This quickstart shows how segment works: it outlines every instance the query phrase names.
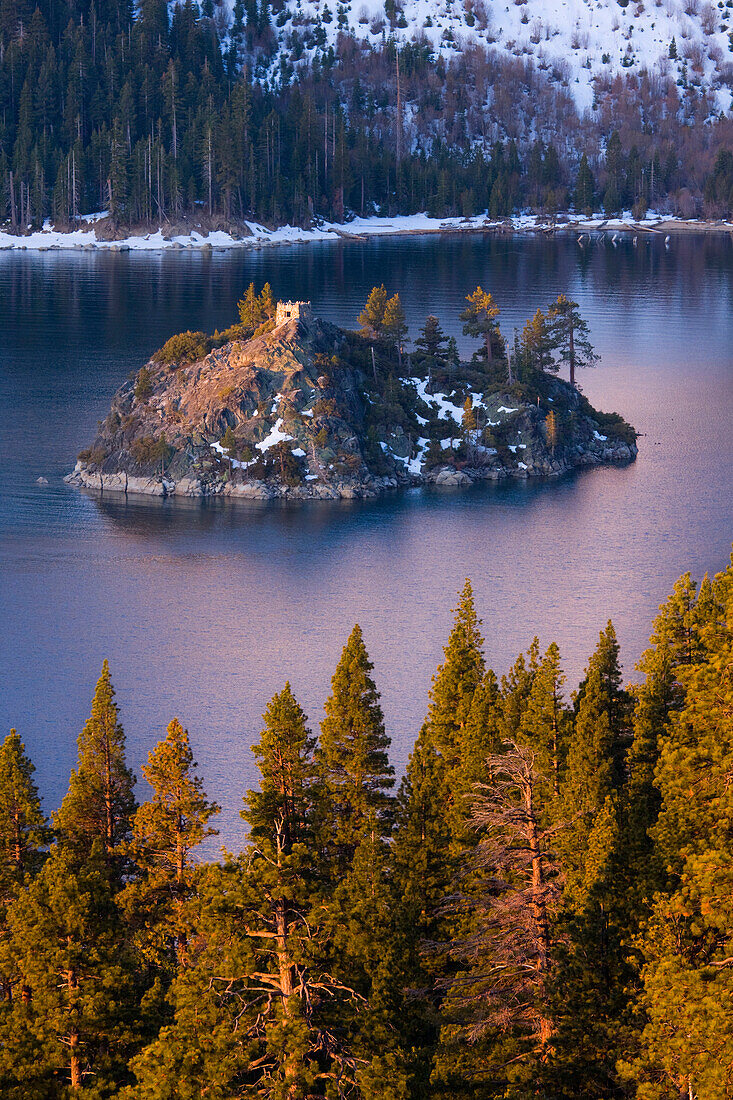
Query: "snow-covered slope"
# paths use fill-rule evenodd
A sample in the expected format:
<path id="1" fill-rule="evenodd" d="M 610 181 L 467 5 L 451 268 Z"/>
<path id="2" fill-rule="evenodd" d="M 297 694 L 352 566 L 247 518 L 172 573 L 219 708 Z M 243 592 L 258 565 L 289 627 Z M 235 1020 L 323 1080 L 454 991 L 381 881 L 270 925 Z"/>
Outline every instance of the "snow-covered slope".
<path id="1" fill-rule="evenodd" d="M 571 0 L 444 0 L 387 0 L 387 12 L 382 0 L 285 0 L 283 10 L 272 18 L 279 52 L 297 65 L 336 44 L 341 33 L 377 46 L 392 36 L 401 42 L 423 39 L 446 58 L 476 42 L 514 57 L 532 58 L 541 69 L 553 69 L 568 85 L 580 110 L 593 106 L 593 78 L 643 70 L 665 72 L 693 86 L 715 89 L 717 110 L 729 111 L 732 97 L 728 85 L 733 69 L 733 0 Z M 674 37 L 677 59 L 670 58 L 670 45 Z"/>

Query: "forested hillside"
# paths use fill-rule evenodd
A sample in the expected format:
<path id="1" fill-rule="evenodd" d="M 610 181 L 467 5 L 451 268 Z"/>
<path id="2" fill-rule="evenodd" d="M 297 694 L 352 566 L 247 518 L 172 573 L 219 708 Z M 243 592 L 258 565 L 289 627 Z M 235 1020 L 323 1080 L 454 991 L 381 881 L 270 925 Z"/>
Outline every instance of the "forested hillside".
<path id="1" fill-rule="evenodd" d="M 0 7 L 0 219 L 20 231 L 49 217 L 62 226 L 94 211 L 109 210 L 115 224 L 170 224 L 192 217 L 201 225 L 241 223 L 247 219 L 305 224 L 320 216 L 342 220 L 352 212 L 467 214 L 487 209 L 495 217 L 526 207 L 551 213 L 575 204 L 579 210 L 659 207 L 685 216 L 729 214 L 733 189 L 733 125 L 730 118 L 729 0 L 712 7 L 689 0 L 689 13 L 612 4 L 594 31 L 567 47 L 568 62 L 559 61 L 565 31 L 535 26 L 528 5 L 518 7 L 517 39 L 491 32 L 492 9 L 471 3 L 449 14 L 462 33 L 421 7 L 422 28 L 396 3 L 364 16 L 350 4 L 296 9 L 290 4 L 237 0 L 231 11 L 220 2 L 166 4 L 164 0 L 52 0 L 5 0 Z M 598 57 L 605 18 L 621 22 L 609 32 L 614 52 Z M 679 25 L 662 54 L 660 35 Z"/>
<path id="2" fill-rule="evenodd" d="M 364 636 L 356 625 L 342 650 L 317 738 L 288 684 L 269 701 L 254 751 L 261 775 L 260 789 L 241 792 L 251 838 L 244 852 L 209 863 L 196 862 L 197 845 L 216 833 L 217 806 L 206 794 L 187 733 L 175 718 L 141 770 L 149 786 L 138 803 L 108 665 L 103 665 L 66 797 L 50 823 L 44 818 L 29 757 L 14 730 L 0 748 L 0 1092 L 10 1100 L 121 1096 L 137 1100 L 351 1097 L 356 1100 L 637 1097 L 641 1100 L 724 1099 L 733 1088 L 731 982 L 733 565 L 699 587 L 685 574 L 660 610 L 635 686 L 623 688 L 614 625 L 605 625 L 578 690 L 569 695 L 557 646 L 533 642 L 500 679 L 486 664 L 482 627 L 467 580 L 405 776 L 397 785 L 388 755 L 390 744 Z"/>

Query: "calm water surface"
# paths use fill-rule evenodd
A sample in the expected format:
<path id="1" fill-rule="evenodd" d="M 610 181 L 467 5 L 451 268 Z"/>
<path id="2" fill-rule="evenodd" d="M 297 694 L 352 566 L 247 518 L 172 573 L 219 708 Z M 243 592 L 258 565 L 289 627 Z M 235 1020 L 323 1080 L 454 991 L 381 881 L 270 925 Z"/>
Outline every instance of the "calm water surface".
<path id="1" fill-rule="evenodd" d="M 267 700 L 288 679 L 316 725 L 340 649 L 354 621 L 361 622 L 376 669 L 397 768 L 403 767 L 424 713 L 427 690 L 449 628 L 456 590 L 471 575 L 484 624 L 489 660 L 500 673 L 537 632 L 543 645 L 558 640 L 572 687 L 608 616 L 615 621 L 629 678 L 646 640 L 654 611 L 682 570 L 717 572 L 727 564 L 733 533 L 733 243 L 730 239 L 674 238 L 668 249 L 657 239 L 579 248 L 576 241 L 432 237 L 292 247 L 252 254 L 0 254 L 0 732 L 15 724 L 32 753 L 49 810 L 62 798 L 101 661 L 109 657 L 133 763 L 138 766 L 175 714 L 188 726 L 209 792 L 223 804 L 222 839 L 235 848 L 242 836 L 240 795 L 256 778 L 250 751 Z M 286 507 L 101 499 L 66 488 L 61 480 L 107 410 L 113 391 L 168 336 L 183 329 L 223 327 L 231 321 L 237 297 L 249 281 L 271 280 L 276 296 L 311 299 L 322 316 L 350 327 L 372 284 L 384 282 L 403 299 L 414 336 L 429 311 L 469 350 L 456 319 L 465 294 L 479 282 L 496 295 L 506 334 L 562 291 L 579 300 L 603 364 L 581 378 L 593 404 L 622 412 L 642 433 L 638 462 L 628 468 L 595 470 L 555 483 L 484 487 L 465 493 L 412 491 L 377 503 Z"/>

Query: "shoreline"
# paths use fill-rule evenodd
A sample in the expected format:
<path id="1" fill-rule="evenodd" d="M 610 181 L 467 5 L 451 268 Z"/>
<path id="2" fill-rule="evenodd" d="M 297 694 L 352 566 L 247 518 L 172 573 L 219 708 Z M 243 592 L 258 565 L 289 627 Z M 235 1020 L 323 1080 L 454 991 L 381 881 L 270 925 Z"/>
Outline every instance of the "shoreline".
<path id="1" fill-rule="evenodd" d="M 667 244 L 673 234 L 733 234 L 733 222 L 721 221 L 686 220 L 653 213 L 636 222 L 630 215 L 611 218 L 565 214 L 549 219 L 536 215 L 517 215 L 510 218 L 492 219 L 483 214 L 467 218 L 431 218 L 426 214 L 402 215 L 391 218 L 358 218 L 342 223 L 324 222 L 310 230 L 288 225 L 272 229 L 255 222 L 247 222 L 233 231 L 197 226 L 182 234 L 170 226 L 167 235 L 163 228 L 127 236 L 97 236 L 97 227 L 106 235 L 112 229 L 105 214 L 86 216 L 80 228 L 56 231 L 48 222 L 42 229 L 22 235 L 0 230 L 0 251 L 110 251 L 114 252 L 223 251 L 244 248 L 258 250 L 269 247 L 325 241 L 354 240 L 365 241 L 373 237 L 472 234 L 542 236 L 579 234 L 578 240 L 609 237 L 614 245 L 617 235 L 659 237 Z"/>
<path id="2" fill-rule="evenodd" d="M 587 450 L 575 457 L 575 461 L 558 461 L 549 469 L 534 469 L 507 467 L 492 469 L 438 467 L 426 474 L 415 475 L 401 472 L 401 476 L 371 477 L 363 482 L 350 484 L 322 482 L 295 487 L 257 481 L 206 486 L 188 476 L 176 481 L 163 476 L 150 477 L 129 475 L 123 471 L 90 471 L 80 462 L 62 480 L 69 486 L 103 496 L 188 500 L 275 501 L 301 504 L 309 501 L 374 500 L 393 492 L 415 489 L 468 489 L 480 484 L 508 481 L 553 481 L 583 470 L 604 467 L 626 467 L 636 460 L 638 451 L 636 445 L 617 443 L 598 454 Z"/>

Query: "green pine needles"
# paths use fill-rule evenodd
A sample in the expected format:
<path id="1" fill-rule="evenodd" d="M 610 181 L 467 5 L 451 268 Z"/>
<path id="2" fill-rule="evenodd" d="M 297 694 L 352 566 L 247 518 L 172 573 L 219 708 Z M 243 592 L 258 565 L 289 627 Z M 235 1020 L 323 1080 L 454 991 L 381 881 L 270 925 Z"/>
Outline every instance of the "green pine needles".
<path id="1" fill-rule="evenodd" d="M 611 621 L 602 629 L 579 688 L 568 697 L 560 650 L 535 638 L 500 680 L 490 667 L 470 580 L 461 590 L 418 736 L 396 794 L 385 719 L 363 631 L 355 625 L 337 663 L 318 738 L 288 683 L 271 698 L 253 751 L 261 775 L 258 788 L 243 792 L 249 838 L 242 852 L 205 862 L 199 846 L 214 835 L 218 806 L 205 793 L 188 733 L 175 718 L 141 770 L 150 792 L 138 806 L 109 666 L 104 663 L 66 797 L 49 827 L 33 778 L 33 766 L 15 730 L 0 748 L 0 1095 L 11 1100 L 240 1100 L 625 1100 L 725 1099 L 733 1092 L 733 784 L 733 566 L 697 586 L 686 573 L 660 610 L 634 686 L 624 688 L 618 639 Z"/>

